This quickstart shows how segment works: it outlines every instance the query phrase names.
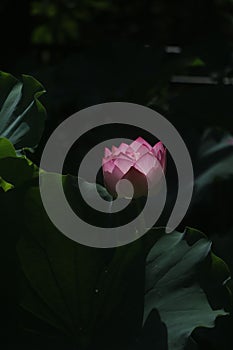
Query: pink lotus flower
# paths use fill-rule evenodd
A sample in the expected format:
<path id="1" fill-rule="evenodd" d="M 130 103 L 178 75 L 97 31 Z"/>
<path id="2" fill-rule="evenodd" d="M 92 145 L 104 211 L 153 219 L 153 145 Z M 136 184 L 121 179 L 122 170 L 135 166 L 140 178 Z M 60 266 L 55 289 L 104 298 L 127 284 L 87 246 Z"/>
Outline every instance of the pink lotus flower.
<path id="1" fill-rule="evenodd" d="M 139 137 L 129 145 L 122 143 L 118 148 L 113 146 L 111 151 L 107 148 L 105 148 L 105 156 L 102 163 L 103 173 L 105 185 L 109 192 L 114 196 L 116 196 L 116 185 L 120 179 L 127 179 L 134 185 L 134 197 L 137 198 L 147 194 L 148 186 L 156 192 L 157 192 L 160 181 L 166 166 L 166 150 L 161 142 L 156 143 L 154 147 L 153 147 L 142 138 Z M 127 193 L 123 193 L 125 188 L 121 187 L 120 192 L 120 196 L 127 197 Z M 118 193 L 119 195 L 119 188 Z"/>

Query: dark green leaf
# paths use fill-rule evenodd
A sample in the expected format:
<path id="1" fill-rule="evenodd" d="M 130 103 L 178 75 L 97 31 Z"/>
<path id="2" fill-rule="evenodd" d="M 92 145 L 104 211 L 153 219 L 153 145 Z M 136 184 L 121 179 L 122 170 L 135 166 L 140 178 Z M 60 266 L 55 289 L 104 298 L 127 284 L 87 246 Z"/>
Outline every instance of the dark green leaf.
<path id="1" fill-rule="evenodd" d="M 117 330 L 118 342 L 135 337 L 141 326 L 143 309 L 144 256 L 141 241 L 113 250 L 100 249 L 83 246 L 72 241 L 59 232 L 50 221 L 42 204 L 38 187 L 31 187 L 25 195 L 23 208 L 25 227 L 25 232 L 21 237 L 17 248 L 24 279 L 28 280 L 23 285 L 21 301 L 21 307 L 47 323 L 69 335 L 76 343 L 81 344 L 84 348 L 92 343 L 108 345 Z M 64 190 L 74 193 L 67 193 L 69 198 L 77 196 L 76 187 L 71 185 L 70 177 L 63 176 Z M 81 183 L 91 196 L 93 184 Z M 49 176 L 55 183 L 60 175 L 44 173 L 44 176 Z M 100 192 L 105 193 L 104 189 L 99 187 Z M 77 198 L 75 204 L 79 206 Z"/>
<path id="2" fill-rule="evenodd" d="M 0 136 L 7 138 L 11 141 L 17 150 L 27 147 L 33 148 L 37 146 L 41 137 L 43 131 L 46 114 L 45 110 L 42 104 L 40 103 L 39 98 L 45 91 L 42 85 L 32 77 L 27 75 L 23 75 L 21 81 L 18 80 L 9 74 L 8 73 L 0 72 L 0 84 L 1 88 L 0 105 Z"/>
<path id="3" fill-rule="evenodd" d="M 0 159 L 8 157 L 16 157 L 16 153 L 14 148 L 10 141 L 9 141 L 5 138 L 0 138 Z"/>
<path id="4" fill-rule="evenodd" d="M 200 238 L 200 234 L 193 244 L 188 244 L 190 232 L 193 237 L 197 231 L 187 230 L 185 235 L 175 231 L 170 234 L 164 234 L 160 240 L 154 245 L 147 257 L 146 276 L 146 289 L 145 300 L 144 323 L 153 309 L 157 309 L 160 315 L 161 319 L 167 326 L 168 338 L 168 346 L 169 350 L 183 350 L 188 338 L 197 326 L 212 327 L 217 316 L 226 314 L 225 310 L 212 310 L 209 304 L 206 294 L 201 288 L 198 282 L 197 272 L 200 265 L 210 253 L 211 243 L 205 238 Z"/>
<path id="5" fill-rule="evenodd" d="M 16 187 L 20 186 L 33 178 L 33 177 L 38 175 L 38 168 L 30 160 L 23 156 L 17 156 L 15 150 L 13 146 L 9 140 L 5 138 L 0 138 L 0 186 L 5 192 L 12 188 L 12 187 Z"/>
<path id="6" fill-rule="evenodd" d="M 204 158 L 212 156 L 218 156 L 221 151 L 223 156 L 223 151 L 229 151 L 229 153 L 232 153 L 233 149 L 233 136 L 228 132 L 220 128 L 208 128 L 204 133 L 201 140 L 198 152 L 198 157 L 201 161 Z"/>
<path id="7" fill-rule="evenodd" d="M 200 173 L 197 177 L 195 182 L 196 192 L 196 200 L 199 199 L 200 195 L 203 194 L 203 190 L 206 190 L 207 186 L 212 184 L 216 181 L 223 180 L 233 176 L 233 138 L 231 134 L 221 129 L 207 129 L 202 138 L 199 149 L 199 167 L 205 169 L 199 169 Z"/>

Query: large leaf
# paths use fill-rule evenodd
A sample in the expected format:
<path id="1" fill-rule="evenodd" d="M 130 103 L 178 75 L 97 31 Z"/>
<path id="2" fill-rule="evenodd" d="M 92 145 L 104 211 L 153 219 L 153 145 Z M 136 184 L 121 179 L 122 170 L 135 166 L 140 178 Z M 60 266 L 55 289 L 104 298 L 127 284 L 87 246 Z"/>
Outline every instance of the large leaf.
<path id="1" fill-rule="evenodd" d="M 233 138 L 231 134 L 219 128 L 209 128 L 204 133 L 198 145 L 197 159 L 194 163 L 194 168 L 196 176 L 194 186 L 194 193 L 189 211 L 184 224 L 190 226 L 195 226 L 197 222 L 208 236 L 216 234 L 224 235 L 228 232 L 232 225 L 232 212 L 231 207 L 233 192 Z"/>
<path id="2" fill-rule="evenodd" d="M 10 141 L 5 138 L 0 138 L 0 159 L 6 158 L 9 157 L 16 157 L 16 153 L 14 148 Z"/>
<path id="3" fill-rule="evenodd" d="M 80 245 L 68 239 L 55 228 L 50 221 L 43 207 L 38 187 L 31 187 L 25 195 L 23 208 L 25 227 L 25 232 L 21 236 L 17 249 L 19 259 L 22 270 L 20 306 L 36 318 L 57 329 L 68 336 L 84 348 L 92 343 L 99 344 L 108 348 L 117 331 L 118 342 L 126 342 L 135 337 L 141 326 L 143 309 L 144 256 L 141 241 L 113 250 L 92 248 Z M 70 192 L 69 198 L 77 196 L 77 192 L 69 176 L 64 176 L 63 180 L 66 193 Z M 88 190 L 90 196 L 92 186 L 87 183 L 83 182 L 83 186 Z M 42 176 L 51 176 L 55 182 L 60 175 L 46 174 Z M 76 205 L 79 205 L 76 199 Z"/>
<path id="4" fill-rule="evenodd" d="M 228 178 L 232 178 L 233 174 L 233 138 L 231 134 L 223 130 L 219 129 L 207 129 L 202 138 L 199 149 L 198 155 L 199 165 L 199 174 L 195 182 L 196 194 L 196 200 L 206 190 L 208 186 L 218 181 L 222 181 Z"/>
<path id="5" fill-rule="evenodd" d="M 201 326 L 210 327 L 214 326 L 215 318 L 220 315 L 227 315 L 223 309 L 213 310 L 208 301 L 206 294 L 200 286 L 198 276 L 198 269 L 200 265 L 210 254 L 211 242 L 202 236 L 196 231 L 187 229 L 185 235 L 176 231 L 168 235 L 163 235 L 153 247 L 150 251 L 147 257 L 146 274 L 146 290 L 145 299 L 144 322 L 146 321 L 151 312 L 155 309 L 159 312 L 162 322 L 166 325 L 168 334 L 168 350 L 183 350 L 188 338 L 194 329 Z M 224 280 L 230 275 L 224 271 L 222 276 Z M 215 259 L 215 264 L 224 266 L 219 260 L 218 264 Z M 211 265 L 211 271 L 216 270 L 215 266 Z M 208 273 L 204 277 L 209 278 Z M 198 236 L 194 239 L 193 240 L 193 236 Z M 221 286 L 223 282 L 221 279 Z"/>
<path id="6" fill-rule="evenodd" d="M 18 80 L 8 73 L 0 72 L 0 85 L 1 89 L 0 100 L 0 136 L 8 138 L 14 145 L 17 150 L 28 147 L 29 148 L 33 148 L 37 146 L 41 137 L 43 131 L 46 114 L 45 110 L 39 99 L 39 98 L 45 91 L 42 85 L 32 77 L 27 75 L 23 75 L 21 80 Z"/>
<path id="7" fill-rule="evenodd" d="M 220 128 L 208 128 L 203 134 L 199 148 L 198 153 L 198 158 L 201 159 L 212 156 L 216 159 L 219 155 L 224 155 L 223 151 L 225 151 L 225 155 L 227 153 L 232 153 L 233 143 L 233 136 L 228 132 Z"/>
<path id="8" fill-rule="evenodd" d="M 38 168 L 28 159 L 24 156 L 17 156 L 15 150 L 13 146 L 9 140 L 5 138 L 0 138 L 0 186 L 5 192 L 14 187 L 18 187 L 24 184 L 32 179 L 33 177 L 38 175 Z"/>
<path id="9" fill-rule="evenodd" d="M 1 159 L 7 157 L 14 157 L 17 155 L 13 146 L 8 140 L 4 138 L 0 138 L 0 161 L 1 163 Z M 4 180 L 2 177 L 3 173 L 2 175 L 0 171 L 0 188 L 3 189 L 4 192 L 6 192 L 14 187 L 12 184 Z"/>

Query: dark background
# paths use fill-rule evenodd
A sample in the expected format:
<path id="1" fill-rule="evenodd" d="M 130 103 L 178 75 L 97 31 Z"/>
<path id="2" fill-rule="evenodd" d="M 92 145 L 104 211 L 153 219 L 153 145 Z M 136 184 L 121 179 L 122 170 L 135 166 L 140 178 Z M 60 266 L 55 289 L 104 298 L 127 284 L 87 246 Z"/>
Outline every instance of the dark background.
<path id="1" fill-rule="evenodd" d="M 48 125 L 52 128 L 73 112 L 91 104 L 109 101 L 130 101 L 145 104 L 155 108 L 168 116 L 178 128 L 191 127 L 190 121 L 196 124 L 194 128 L 200 131 L 211 124 L 231 128 L 232 56 L 231 48 L 233 33 L 232 14 L 232 0 L 202 0 L 175 1 L 149 0 L 145 1 L 101 0 L 76 0 L 8 1 L 2 0 L 0 7 L 1 15 L 0 28 L 1 50 L 1 69 L 16 75 L 23 73 L 33 75 L 43 83 L 48 92 L 43 101 L 48 110 L 49 118 Z M 192 80 L 176 79 L 177 75 L 210 77 L 211 82 L 201 78 L 193 85 Z"/>

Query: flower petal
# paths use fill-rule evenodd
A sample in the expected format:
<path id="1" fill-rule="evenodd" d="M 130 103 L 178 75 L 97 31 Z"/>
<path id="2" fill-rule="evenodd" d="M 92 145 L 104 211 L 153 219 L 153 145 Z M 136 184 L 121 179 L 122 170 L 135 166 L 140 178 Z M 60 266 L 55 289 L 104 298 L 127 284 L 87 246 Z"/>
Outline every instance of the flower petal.
<path id="1" fill-rule="evenodd" d="M 129 145 L 126 151 L 126 153 L 134 153 L 135 152 L 133 148 L 130 146 Z"/>
<path id="2" fill-rule="evenodd" d="M 122 178 L 124 174 L 121 171 L 117 166 L 114 166 L 114 167 L 111 172 L 105 171 L 103 173 L 104 181 L 105 185 L 108 190 L 110 194 L 115 195 L 116 193 L 116 185 L 118 181 Z"/>
<path id="3" fill-rule="evenodd" d="M 130 159 L 125 159 L 117 158 L 114 162 L 115 165 L 120 169 L 123 174 L 126 174 L 129 170 L 134 164 L 134 161 Z"/>
<path id="4" fill-rule="evenodd" d="M 105 157 L 108 157 L 112 155 L 112 153 L 106 146 L 105 149 L 105 153 L 104 151 Z"/>
<path id="5" fill-rule="evenodd" d="M 129 147 L 133 148 L 133 149 L 136 153 L 142 144 L 143 145 L 149 149 L 147 150 L 151 150 L 152 148 L 150 144 L 141 137 L 139 137 L 129 145 L 131 146 Z"/>
<path id="6" fill-rule="evenodd" d="M 118 149 L 122 152 L 125 153 L 129 146 L 125 143 L 121 143 L 121 144 Z"/>
<path id="7" fill-rule="evenodd" d="M 146 176 L 148 172 L 156 165 L 157 159 L 156 160 L 155 156 L 148 152 L 149 153 L 144 154 L 139 160 L 138 159 L 135 165 L 135 168 L 139 170 L 145 174 Z"/>
<path id="8" fill-rule="evenodd" d="M 142 145 L 138 148 L 137 153 L 139 153 L 140 157 L 141 156 L 145 154 L 148 153 L 148 147 L 144 146 L 146 145 Z"/>
<path id="9" fill-rule="evenodd" d="M 147 183 L 147 179 L 145 175 L 141 172 L 133 167 L 131 167 L 127 173 L 127 174 L 124 175 L 123 179 L 126 179 L 130 181 L 134 187 L 134 198 L 136 198 L 147 195 L 147 190 L 148 186 Z M 127 196 L 127 192 L 125 195 Z"/>
<path id="10" fill-rule="evenodd" d="M 113 146 L 112 147 L 112 155 L 116 155 L 120 153 L 119 149 L 117 147 Z"/>
<path id="11" fill-rule="evenodd" d="M 122 153 L 121 151 L 115 158 L 114 156 L 115 161 L 117 159 L 125 159 L 131 161 L 135 158 L 132 159 L 131 155 L 127 153 Z"/>
<path id="12" fill-rule="evenodd" d="M 111 158 L 110 160 L 103 159 L 102 165 L 103 171 L 103 172 L 107 172 L 112 173 L 113 170 L 115 166 L 114 162 Z"/>
<path id="13" fill-rule="evenodd" d="M 147 177 L 148 181 L 149 181 L 152 187 L 156 186 L 160 181 L 164 173 L 163 169 L 160 163 L 160 162 L 157 161 L 156 166 L 155 166 L 148 172 Z"/>
<path id="14" fill-rule="evenodd" d="M 165 169 L 166 163 L 166 149 L 162 143 L 163 142 L 158 142 L 153 148 L 153 152 L 155 156 L 160 162 L 163 168 L 164 169 Z"/>

